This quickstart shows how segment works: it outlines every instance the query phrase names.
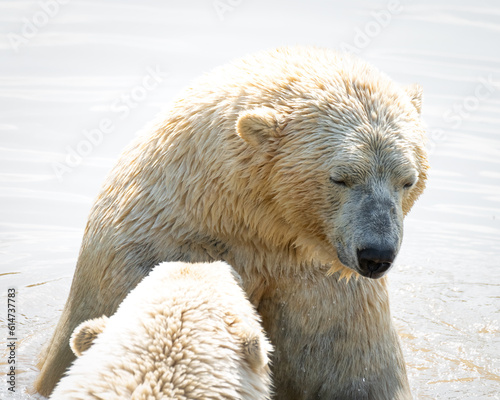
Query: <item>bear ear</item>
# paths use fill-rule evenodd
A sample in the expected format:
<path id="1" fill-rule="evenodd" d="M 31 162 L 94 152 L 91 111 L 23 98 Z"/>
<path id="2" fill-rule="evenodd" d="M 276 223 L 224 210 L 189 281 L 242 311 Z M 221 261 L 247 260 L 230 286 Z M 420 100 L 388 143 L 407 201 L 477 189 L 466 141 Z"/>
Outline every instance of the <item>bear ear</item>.
<path id="1" fill-rule="evenodd" d="M 240 315 L 236 316 L 227 310 L 224 316 L 224 320 L 227 325 L 228 330 L 234 337 L 239 338 L 242 348 L 243 359 L 247 362 L 251 369 L 257 372 L 268 368 L 269 361 L 268 356 L 273 350 L 272 346 L 269 342 L 259 325 L 258 321 L 248 320 Z"/>
<path id="2" fill-rule="evenodd" d="M 266 368 L 269 362 L 268 355 L 271 350 L 271 346 L 262 332 L 256 331 L 249 329 L 239 331 L 239 335 L 242 341 L 243 353 L 244 357 L 250 366 L 252 370 L 257 371 L 261 370 L 262 368 Z"/>
<path id="3" fill-rule="evenodd" d="M 82 323 L 74 330 L 72 335 L 70 339 L 70 346 L 76 356 L 81 356 L 83 352 L 87 350 L 92 344 L 96 337 L 103 331 L 106 326 L 109 317 L 103 316 L 103 317 L 90 320 L 86 321 Z"/>
<path id="4" fill-rule="evenodd" d="M 268 107 L 262 107 L 241 113 L 236 123 L 236 130 L 239 136 L 247 142 L 254 146 L 258 146 L 266 142 L 270 138 L 280 138 L 281 130 L 278 118 L 275 111 Z"/>
<path id="5" fill-rule="evenodd" d="M 410 100 L 416 109 L 419 114 L 421 114 L 422 103 L 423 89 L 419 84 L 414 84 L 407 86 L 404 88 L 406 93 L 410 96 Z"/>

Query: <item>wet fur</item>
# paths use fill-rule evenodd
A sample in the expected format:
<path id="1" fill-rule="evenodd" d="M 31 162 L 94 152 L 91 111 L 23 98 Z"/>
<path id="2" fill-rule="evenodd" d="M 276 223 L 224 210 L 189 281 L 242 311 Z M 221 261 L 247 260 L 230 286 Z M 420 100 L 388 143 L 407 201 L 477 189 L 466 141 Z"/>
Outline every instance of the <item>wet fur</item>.
<path id="1" fill-rule="evenodd" d="M 262 313 L 265 326 L 278 350 L 274 358 L 274 373 L 278 377 L 277 398 L 286 398 L 288 381 L 315 388 L 319 378 L 324 379 L 323 388 L 302 398 L 358 398 L 347 394 L 339 367 L 351 357 L 353 348 L 375 364 L 370 371 L 391 362 L 399 380 L 391 391 L 379 396 L 380 390 L 373 388 L 370 399 L 410 398 L 400 349 L 391 324 L 388 304 L 368 309 L 358 293 L 373 292 L 378 297 L 387 298 L 384 282 L 360 278 L 338 283 L 339 273 L 346 277 L 357 272 L 342 265 L 337 256 L 336 240 L 345 234 L 345 245 L 356 240 L 355 233 L 365 222 L 354 215 L 342 214 L 350 200 L 331 184 L 330 176 L 344 170 L 369 186 L 383 179 L 385 192 L 404 164 L 417 172 L 416 184 L 397 198 L 398 218 L 406 214 L 425 187 L 427 166 L 420 112 L 421 94 L 418 87 L 402 89 L 365 62 L 329 50 L 302 48 L 284 48 L 251 56 L 215 70 L 186 89 L 149 133 L 131 144 L 108 177 L 90 213 L 69 297 L 53 337 L 40 359 L 41 372 L 35 384 L 36 390 L 45 395 L 49 394 L 73 358 L 68 342 L 73 329 L 84 320 L 112 314 L 126 295 L 154 265 L 162 261 L 201 262 L 224 259 L 241 274 L 246 292 Z M 364 321 L 374 319 L 380 322 L 370 325 L 373 336 L 382 338 L 395 352 L 381 361 L 366 341 L 357 335 L 340 347 L 336 341 L 337 329 L 344 321 L 347 304 L 354 332 L 357 325 L 368 327 Z M 303 331 L 309 313 L 317 313 L 316 332 Z M 393 386 L 394 378 L 373 372 L 381 387 Z M 294 294 L 295 303 L 279 309 L 280 299 Z M 308 287 L 316 283 L 326 297 L 318 298 Z M 260 121 L 256 129 L 247 129 L 253 114 Z M 287 344 L 291 333 L 300 355 Z M 339 294 L 340 308 L 331 302 L 333 293 Z M 295 306 L 296 317 L 286 311 Z M 328 270 L 341 272 L 327 277 Z M 312 309 L 315 301 L 324 303 Z M 312 304 L 307 310 L 302 304 Z"/>

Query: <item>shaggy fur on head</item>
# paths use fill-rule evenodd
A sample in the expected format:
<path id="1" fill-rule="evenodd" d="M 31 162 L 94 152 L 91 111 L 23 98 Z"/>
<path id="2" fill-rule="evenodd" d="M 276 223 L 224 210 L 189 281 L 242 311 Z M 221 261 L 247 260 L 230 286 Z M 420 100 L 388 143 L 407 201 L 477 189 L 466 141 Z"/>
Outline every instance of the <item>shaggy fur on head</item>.
<path id="1" fill-rule="evenodd" d="M 213 265 L 205 264 L 162 263 L 132 291 L 112 317 L 95 319 L 81 323 L 72 336 L 71 346 L 79 357 L 53 392 L 51 399 L 169 399 L 186 400 L 217 399 L 262 400 L 269 398 L 270 388 L 268 357 L 271 347 L 262 331 L 259 318 L 234 278 L 232 270 L 227 264 L 219 262 Z"/>

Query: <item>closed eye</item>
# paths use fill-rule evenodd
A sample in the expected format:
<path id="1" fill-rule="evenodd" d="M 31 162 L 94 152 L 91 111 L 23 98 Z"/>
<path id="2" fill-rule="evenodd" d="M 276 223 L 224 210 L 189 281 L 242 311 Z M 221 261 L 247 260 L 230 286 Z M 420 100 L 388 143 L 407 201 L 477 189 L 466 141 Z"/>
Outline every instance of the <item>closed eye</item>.
<path id="1" fill-rule="evenodd" d="M 344 180 L 332 177 L 330 177 L 330 180 L 333 184 L 341 186 L 347 186 L 346 182 Z"/>
<path id="2" fill-rule="evenodd" d="M 416 182 L 414 181 L 409 181 L 403 185 L 404 190 L 405 189 L 409 189 L 413 187 L 414 186 Z"/>

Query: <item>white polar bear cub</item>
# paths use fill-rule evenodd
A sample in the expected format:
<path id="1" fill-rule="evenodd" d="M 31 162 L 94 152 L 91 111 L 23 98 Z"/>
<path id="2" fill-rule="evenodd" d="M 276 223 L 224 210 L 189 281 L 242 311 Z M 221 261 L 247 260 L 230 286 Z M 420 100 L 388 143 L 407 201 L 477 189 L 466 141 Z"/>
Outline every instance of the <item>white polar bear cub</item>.
<path id="1" fill-rule="evenodd" d="M 75 329 L 71 339 L 71 347 L 78 357 L 54 391 L 50 399 L 190 399 L 268 399 L 270 395 L 270 382 L 268 357 L 271 347 L 263 332 L 259 317 L 235 279 L 237 275 L 231 267 L 223 262 L 192 264 L 172 262 L 158 265 L 125 299 L 113 316 L 94 319 L 84 322 Z"/>

